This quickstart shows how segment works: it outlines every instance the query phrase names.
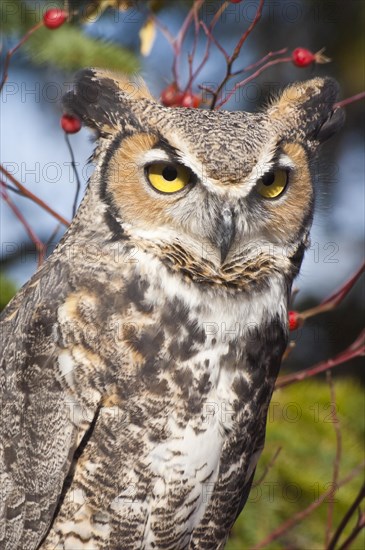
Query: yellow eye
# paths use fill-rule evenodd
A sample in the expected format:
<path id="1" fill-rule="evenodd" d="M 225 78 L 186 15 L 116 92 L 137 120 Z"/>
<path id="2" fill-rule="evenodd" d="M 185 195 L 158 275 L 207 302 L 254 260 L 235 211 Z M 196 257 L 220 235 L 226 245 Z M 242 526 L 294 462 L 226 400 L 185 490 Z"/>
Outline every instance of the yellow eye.
<path id="1" fill-rule="evenodd" d="M 281 195 L 284 191 L 287 185 L 288 181 L 288 171 L 281 169 L 265 174 L 257 183 L 257 189 L 260 194 L 261 195 L 266 198 L 271 199 L 275 198 Z"/>
<path id="2" fill-rule="evenodd" d="M 157 162 L 150 165 L 147 169 L 147 176 L 150 183 L 156 190 L 165 193 L 174 193 L 183 189 L 191 180 L 191 172 L 185 167 L 181 165 L 164 162 Z"/>

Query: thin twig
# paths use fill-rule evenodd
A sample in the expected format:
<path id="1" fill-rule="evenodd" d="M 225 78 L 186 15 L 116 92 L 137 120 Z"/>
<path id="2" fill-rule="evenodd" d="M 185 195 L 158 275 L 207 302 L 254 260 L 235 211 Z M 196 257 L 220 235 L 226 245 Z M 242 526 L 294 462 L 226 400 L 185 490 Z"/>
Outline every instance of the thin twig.
<path id="1" fill-rule="evenodd" d="M 322 494 L 318 499 L 313 502 L 303 510 L 295 514 L 289 519 L 284 522 L 280 525 L 256 545 L 252 550 L 259 550 L 267 546 L 282 536 L 307 517 L 316 509 L 332 494 L 333 489 L 332 487 Z M 346 477 L 339 481 L 337 488 L 338 489 L 346 484 L 354 478 L 359 473 L 364 469 L 365 461 L 350 472 Z"/>
<path id="2" fill-rule="evenodd" d="M 213 17 L 211 22 L 209 26 L 210 31 L 213 31 L 219 19 L 222 15 L 229 5 L 229 3 L 230 2 L 226 1 L 222 3 L 222 4 L 218 9 Z"/>
<path id="3" fill-rule="evenodd" d="M 283 48 L 281 49 L 276 51 L 270 52 L 256 62 L 250 65 L 232 73 L 232 76 L 236 76 L 245 72 L 248 72 L 258 67 L 273 57 L 287 53 L 288 49 L 289 48 Z"/>
<path id="4" fill-rule="evenodd" d="M 291 353 L 295 348 L 296 346 L 296 342 L 292 341 L 289 341 L 287 346 L 282 357 L 282 362 L 286 361 Z"/>
<path id="5" fill-rule="evenodd" d="M 209 41 L 214 43 L 216 46 L 221 52 L 225 58 L 228 64 L 229 59 L 229 55 L 223 47 L 219 42 L 214 36 L 212 33 L 211 29 L 207 27 L 207 25 L 202 21 L 200 22 L 201 26 L 203 29 Z"/>
<path id="6" fill-rule="evenodd" d="M 25 229 L 29 236 L 29 237 L 34 244 L 36 249 L 38 253 L 38 267 L 41 265 L 44 259 L 45 252 L 45 248 L 43 243 L 38 237 L 30 226 L 21 212 L 18 208 L 13 202 L 9 196 L 6 189 L 6 184 L 1 179 L 0 182 L 1 189 L 0 190 L 0 194 L 3 199 L 8 205 L 19 220 Z"/>
<path id="7" fill-rule="evenodd" d="M 222 107 L 226 103 L 227 103 L 237 90 L 241 88 L 250 82 L 255 79 L 262 73 L 272 66 L 282 63 L 287 63 L 292 61 L 291 57 L 285 57 L 270 61 L 265 64 L 256 71 L 251 75 L 245 79 L 235 84 L 231 91 L 227 95 L 227 96 L 218 103 L 216 107 L 218 109 Z"/>
<path id="8" fill-rule="evenodd" d="M 357 524 L 350 535 L 344 542 L 338 550 L 347 550 L 351 547 L 352 543 L 356 538 L 357 537 L 361 530 L 365 528 L 365 513 L 362 513 Z"/>
<path id="9" fill-rule="evenodd" d="M 255 482 L 252 487 L 254 488 L 258 486 L 263 482 L 266 477 L 268 473 L 275 463 L 282 449 L 282 447 L 278 447 L 275 453 L 270 461 L 264 470 L 264 471 L 260 478 L 256 481 Z"/>
<path id="10" fill-rule="evenodd" d="M 335 308 L 347 295 L 360 277 L 365 271 L 365 261 L 360 267 L 338 290 L 333 293 L 319 304 L 319 305 L 299 313 L 300 320 L 304 320 L 308 318 L 331 310 Z"/>
<path id="11" fill-rule="evenodd" d="M 364 483 L 355 499 L 350 507 L 347 511 L 337 528 L 332 538 L 326 547 L 326 550 L 334 550 L 337 544 L 349 521 L 358 508 L 361 502 L 365 497 L 365 483 Z"/>
<path id="12" fill-rule="evenodd" d="M 173 65 L 172 69 L 174 80 L 179 88 L 178 77 L 178 63 L 180 58 L 182 46 L 183 43 L 190 25 L 194 17 L 194 13 L 200 9 L 205 0 L 195 0 L 193 5 L 189 11 L 182 25 L 176 38 L 173 43 L 174 55 Z"/>
<path id="13" fill-rule="evenodd" d="M 341 352 L 333 358 L 326 360 L 306 369 L 284 376 L 280 376 L 276 382 L 275 389 L 283 388 L 293 383 L 302 381 L 323 372 L 327 371 L 356 357 L 365 356 L 365 328 L 350 346 L 345 350 Z"/>
<path id="14" fill-rule="evenodd" d="M 3 182 L 3 183 L 8 191 L 11 191 L 15 193 L 20 196 L 23 196 L 23 194 L 20 190 L 16 188 L 4 181 Z"/>
<path id="15" fill-rule="evenodd" d="M 191 68 L 189 68 L 189 74 L 190 74 L 188 82 L 185 88 L 184 92 L 191 89 L 192 85 L 192 84 L 206 63 L 209 58 L 211 42 L 209 36 L 206 43 L 206 47 L 205 52 L 202 59 L 200 63 L 195 70 L 196 71 L 193 71 L 192 66 L 192 60 L 191 63 Z M 202 24 L 200 21 L 200 25 Z M 189 60 L 189 64 L 190 66 L 190 62 Z"/>
<path id="16" fill-rule="evenodd" d="M 339 471 L 342 452 L 342 440 L 341 427 L 336 408 L 336 398 L 335 389 L 331 372 L 327 371 L 326 373 L 331 395 L 331 403 L 333 418 L 332 422 L 334 427 L 336 439 L 336 453 L 334 458 L 333 465 L 332 487 L 334 491 L 337 486 L 339 475 Z M 328 508 L 325 539 L 325 549 L 328 545 L 330 540 L 332 530 L 334 506 L 334 499 L 330 497 L 328 504 Z"/>
<path id="17" fill-rule="evenodd" d="M 2 78 L 0 84 L 0 94 L 2 90 L 8 77 L 8 72 L 11 58 L 15 53 L 29 38 L 33 33 L 43 26 L 43 20 L 40 21 L 30 29 L 14 47 L 8 51 L 5 57 L 3 72 Z"/>
<path id="18" fill-rule="evenodd" d="M 229 57 L 227 53 L 221 45 L 215 38 L 212 33 L 212 32 L 220 17 L 230 3 L 225 1 L 219 8 L 215 14 L 208 28 L 204 21 L 198 19 L 198 10 L 196 10 L 194 15 L 195 19 L 195 34 L 192 55 L 188 56 L 189 68 L 189 79 L 184 91 L 191 90 L 192 84 L 205 65 L 209 58 L 211 44 L 213 41 L 223 54 L 227 61 Z M 202 27 L 207 37 L 205 52 L 201 61 L 194 72 L 192 68 L 196 50 L 198 33 L 200 27 Z M 214 94 L 214 90 L 209 90 L 210 94 Z"/>
<path id="19" fill-rule="evenodd" d="M 360 99 L 365 99 L 365 91 L 364 91 L 338 102 L 333 106 L 336 107 L 343 107 L 353 103 L 362 100 Z"/>
<path id="20" fill-rule="evenodd" d="M 192 51 L 188 55 L 189 78 L 186 86 L 184 92 L 191 91 L 191 88 L 193 80 L 193 65 L 196 53 L 198 41 L 200 26 L 199 18 L 198 13 L 195 9 L 194 14 L 194 37 Z"/>
<path id="21" fill-rule="evenodd" d="M 0 170 L 6 177 L 8 179 L 18 188 L 25 197 L 31 200 L 37 204 L 55 218 L 61 223 L 67 227 L 70 223 L 62 216 L 55 211 L 47 204 L 41 199 L 30 191 L 25 187 L 9 172 L 0 164 Z"/>
<path id="22" fill-rule="evenodd" d="M 65 133 L 65 140 L 70 154 L 71 160 L 71 165 L 75 175 L 76 181 L 76 191 L 75 193 L 73 206 L 72 217 L 74 217 L 76 213 L 77 205 L 79 197 L 80 190 L 81 188 L 81 184 L 77 170 L 76 165 L 75 159 L 72 147 L 67 133 Z"/>
<path id="23" fill-rule="evenodd" d="M 154 22 L 169 43 L 172 48 L 175 40 L 175 39 L 168 29 L 156 16 L 150 9 L 149 11 L 149 15 L 150 19 Z"/>
<path id="24" fill-rule="evenodd" d="M 218 98 L 221 92 L 225 86 L 232 76 L 232 68 L 235 61 L 238 57 L 241 51 L 243 44 L 254 29 L 261 18 L 264 2 L 266 0 L 260 0 L 255 16 L 251 24 L 238 41 L 231 56 L 227 58 L 226 54 L 226 73 L 220 84 L 218 86 L 213 95 L 211 104 L 210 109 L 213 110 L 216 106 Z M 209 34 L 213 37 L 212 33 Z M 217 44 L 217 41 L 214 42 Z"/>
<path id="25" fill-rule="evenodd" d="M 258 23 L 261 18 L 262 14 L 262 12 L 265 0 L 260 0 L 260 2 L 255 15 L 254 19 L 249 27 L 239 40 L 235 48 L 231 57 L 231 61 L 232 63 L 236 60 L 239 55 L 241 50 L 244 43 L 247 39 Z"/>
<path id="26" fill-rule="evenodd" d="M 60 224 L 58 222 L 55 227 L 48 239 L 46 243 L 45 244 L 46 248 L 52 243 L 58 232 L 60 228 Z"/>

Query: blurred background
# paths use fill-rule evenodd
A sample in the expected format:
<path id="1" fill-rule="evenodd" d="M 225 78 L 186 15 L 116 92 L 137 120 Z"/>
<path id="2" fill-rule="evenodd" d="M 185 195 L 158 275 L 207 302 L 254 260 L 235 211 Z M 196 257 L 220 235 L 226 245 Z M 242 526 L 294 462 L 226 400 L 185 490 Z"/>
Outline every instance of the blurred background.
<path id="1" fill-rule="evenodd" d="M 149 56 L 141 56 L 139 35 L 151 8 L 173 36 L 179 31 L 191 2 L 156 1 L 131 3 L 114 0 L 100 0 L 96 2 L 70 2 L 70 9 L 85 10 L 85 17 L 54 31 L 42 28 L 12 57 L 8 78 L 0 98 L 1 122 L 1 163 L 22 183 L 66 218 L 71 219 L 76 183 L 64 134 L 60 126 L 60 97 L 72 87 L 73 74 L 79 67 L 99 66 L 130 73 L 140 72 L 154 95 L 158 96 L 172 80 L 173 52 L 166 38 L 158 30 Z M 250 65 L 268 53 L 286 47 L 291 51 L 299 45 L 315 52 L 324 47 L 332 63 L 299 68 L 290 63 L 271 67 L 256 80 L 236 93 L 224 108 L 231 110 L 255 110 L 286 84 L 318 75 L 331 75 L 340 82 L 342 99 L 364 90 L 364 45 L 365 3 L 360 0 L 266 0 L 262 19 L 248 39 L 236 63 L 237 69 Z M 347 120 L 344 129 L 324 146 L 315 170 L 317 204 L 312 233 L 312 244 L 295 285 L 299 290 L 293 308 L 301 310 L 315 305 L 344 282 L 362 264 L 364 253 L 364 101 L 346 107 Z M 332 312 L 310 319 L 304 328 L 292 334 L 297 345 L 283 367 L 288 370 L 304 368 L 333 356 L 350 345 L 364 324 L 364 283 L 360 281 L 339 308 Z M 22 225 L 6 204 L 1 202 L 1 254 L 0 259 L 1 307 L 5 305 L 17 288 L 24 284 L 36 270 L 37 264 L 34 248 Z M 339 382 L 338 394 L 346 421 L 353 429 L 349 461 L 354 463 L 361 454 L 361 445 L 356 437 L 363 433 L 363 398 L 358 392 L 358 382 L 363 382 L 363 366 L 360 358 L 338 368 L 335 374 L 348 379 Z M 2 62 L 8 49 L 14 46 L 25 32 L 41 18 L 46 8 L 64 6 L 64 2 L 3 0 L 1 4 L 2 32 Z M 216 26 L 215 36 L 228 52 L 232 52 L 236 42 L 252 21 L 258 5 L 258 0 L 246 0 L 228 7 Z M 32 202 L 18 195 L 11 195 L 14 201 L 40 239 L 52 250 L 64 231 L 51 216 Z M 312 382 L 288 389 L 285 398 L 290 403 L 311 396 L 302 410 L 301 421 L 312 419 L 314 403 L 322 408 L 329 402 L 328 386 L 320 387 L 321 394 L 314 398 L 318 385 Z M 83 190 L 93 168 L 88 162 L 93 149 L 92 136 L 86 128 L 70 138 Z M 225 61 L 218 49 L 212 46 L 209 58 L 193 91 L 200 93 L 197 84 L 217 85 L 224 75 Z M 244 523 L 234 531 L 230 548 L 238 550 L 257 542 L 257 506 L 249 505 L 250 528 Z M 287 539 L 269 548 L 321 548 L 319 541 L 320 527 L 313 526 L 311 535 L 304 528 L 298 539 Z M 308 489 L 310 483 L 327 483 L 332 479 L 325 460 L 314 478 L 308 477 L 304 499 L 293 503 L 300 507 L 315 489 Z M 302 463 L 308 474 L 313 466 L 313 456 L 308 456 L 308 444 L 314 455 L 320 451 L 310 437 L 306 444 L 296 442 L 296 451 L 303 447 Z M 274 416 L 268 444 L 272 452 L 282 439 L 283 416 Z M 193 32 L 188 32 L 179 66 L 179 75 L 184 85 L 188 76 L 187 52 L 192 48 Z M 317 436 L 329 456 L 333 450 L 333 427 L 323 424 Z M 279 518 L 285 518 L 290 500 L 274 501 L 275 516 L 267 520 L 267 529 L 275 527 Z M 206 1 L 202 9 L 202 18 L 208 23 L 222 2 Z M 297 437 L 298 423 L 288 423 L 285 440 Z M 197 60 L 203 56 L 205 49 L 204 33 L 201 32 L 197 50 Z M 312 433 L 314 427 L 305 422 L 301 427 L 303 437 Z M 279 466 L 285 478 L 290 469 L 285 461 Z M 345 499 L 344 510 L 353 494 L 350 490 Z M 298 458 L 288 463 L 298 465 Z M 269 462 L 270 452 L 262 465 Z"/>

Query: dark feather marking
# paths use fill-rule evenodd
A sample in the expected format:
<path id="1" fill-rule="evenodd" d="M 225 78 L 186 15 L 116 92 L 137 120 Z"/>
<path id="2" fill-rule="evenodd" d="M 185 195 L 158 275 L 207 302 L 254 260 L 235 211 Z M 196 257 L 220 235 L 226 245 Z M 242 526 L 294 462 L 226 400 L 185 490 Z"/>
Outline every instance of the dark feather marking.
<path id="1" fill-rule="evenodd" d="M 120 132 L 113 140 L 108 149 L 104 157 L 100 172 L 100 178 L 99 195 L 102 202 L 107 205 L 108 209 L 104 216 L 105 221 L 107 224 L 113 235 L 112 240 L 116 240 L 119 238 L 123 238 L 124 231 L 121 225 L 117 220 L 119 216 L 119 212 L 113 202 L 113 199 L 107 188 L 109 177 L 110 160 L 118 149 L 124 139 L 132 134 L 132 132 Z"/>
<path id="2" fill-rule="evenodd" d="M 124 232 L 122 227 L 120 223 L 116 219 L 113 215 L 111 210 L 109 207 L 108 210 L 104 212 L 104 219 L 106 224 L 109 228 L 112 234 L 110 242 L 114 242 L 122 240 L 128 240 L 129 238 Z"/>
<path id="3" fill-rule="evenodd" d="M 21 503 L 16 506 L 12 507 L 12 506 L 8 504 L 6 508 L 6 516 L 7 520 L 11 520 L 22 516 L 22 513 L 24 505 L 23 500 Z"/>
<path id="4" fill-rule="evenodd" d="M 241 408 L 241 403 L 244 402 L 248 403 L 251 397 L 250 393 L 252 390 L 250 385 L 244 377 L 241 376 L 236 378 L 235 379 L 233 383 L 232 388 L 239 397 L 240 404 L 239 402 L 238 407 L 239 408 Z"/>
<path id="5" fill-rule="evenodd" d="M 335 134 L 343 125 L 345 121 L 345 113 L 343 109 L 339 108 L 331 111 L 324 123 L 320 127 L 317 132 L 315 136 L 318 141 L 323 142 L 327 140 Z"/>
<path id="6" fill-rule="evenodd" d="M 178 328 L 181 335 L 185 329 L 187 334 L 181 341 L 173 337 L 168 349 L 174 359 L 186 360 L 191 358 L 196 352 L 195 344 L 203 344 L 206 339 L 206 334 L 202 327 L 199 327 L 196 321 L 189 319 L 189 310 L 180 299 L 175 298 L 171 301 L 167 301 L 163 309 L 161 316 L 161 323 L 171 335 L 175 336 Z"/>
<path id="7" fill-rule="evenodd" d="M 184 367 L 185 368 L 178 369 L 172 374 L 172 378 L 177 385 L 181 390 L 182 396 L 185 400 L 188 399 L 190 389 L 193 383 L 193 375 L 191 369 Z"/>
<path id="8" fill-rule="evenodd" d="M 71 466 L 69 471 L 64 481 L 58 502 L 57 503 L 53 516 L 48 529 L 43 538 L 40 544 L 40 547 L 45 540 L 52 528 L 53 524 L 57 517 L 59 513 L 68 491 L 72 484 L 76 469 L 78 459 L 79 459 L 92 436 L 96 423 L 100 413 L 101 405 L 100 403 L 97 408 L 93 419 L 85 433 L 79 445 L 73 454 Z"/>
<path id="9" fill-rule="evenodd" d="M 292 266 L 292 272 L 294 278 L 299 272 L 303 259 L 305 251 L 307 247 L 306 247 L 305 243 L 301 242 L 295 252 L 289 258 L 290 261 Z"/>
<path id="10" fill-rule="evenodd" d="M 178 150 L 174 147 L 164 138 L 159 134 L 158 135 L 158 141 L 153 145 L 152 149 L 161 149 L 165 150 L 167 154 L 171 157 L 172 160 L 179 161 Z"/>
<path id="11" fill-rule="evenodd" d="M 259 371 L 263 371 L 265 376 L 272 378 L 276 378 L 280 367 L 281 359 L 286 347 L 288 335 L 283 327 L 279 317 L 278 316 L 266 322 L 264 326 L 251 328 L 248 333 L 245 351 L 247 359 L 247 368 L 254 380 L 254 387 L 260 387 L 261 375 Z M 256 368 L 260 364 L 260 369 Z"/>
<path id="12" fill-rule="evenodd" d="M 146 313 L 152 313 L 152 306 L 146 303 L 145 299 L 145 295 L 149 287 L 149 283 L 147 280 L 137 276 L 136 278 L 133 278 L 128 281 L 125 287 L 125 297 L 128 303 L 132 303 L 138 311 Z"/>

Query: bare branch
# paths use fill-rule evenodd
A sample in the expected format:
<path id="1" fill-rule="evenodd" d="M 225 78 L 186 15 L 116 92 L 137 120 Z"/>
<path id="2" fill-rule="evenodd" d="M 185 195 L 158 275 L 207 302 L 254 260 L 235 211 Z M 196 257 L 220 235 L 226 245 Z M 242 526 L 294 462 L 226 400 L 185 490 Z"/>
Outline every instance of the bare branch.
<path id="1" fill-rule="evenodd" d="M 193 5 L 189 11 L 182 25 L 176 38 L 173 43 L 174 57 L 172 70 L 174 79 L 178 86 L 178 64 L 180 57 L 183 43 L 185 39 L 188 30 L 191 23 L 194 18 L 194 14 L 200 9 L 204 2 L 204 0 L 195 0 Z"/>
<path id="2" fill-rule="evenodd" d="M 278 447 L 272 458 L 264 470 L 264 471 L 260 478 L 253 484 L 253 488 L 257 487 L 258 486 L 263 482 L 266 477 L 268 473 L 275 463 L 282 449 L 282 447 Z"/>
<path id="3" fill-rule="evenodd" d="M 254 19 L 249 27 L 239 40 L 236 46 L 230 59 L 231 63 L 231 64 L 236 60 L 239 55 L 241 50 L 244 43 L 247 39 L 258 23 L 261 18 L 262 14 L 262 12 L 265 0 L 260 0 L 260 2 L 255 15 Z"/>
<path id="4" fill-rule="evenodd" d="M 210 30 L 205 27 L 205 30 L 223 54 L 225 57 L 227 66 L 226 67 L 226 73 L 220 84 L 219 84 L 214 92 L 210 108 L 212 111 L 216 106 L 217 102 L 221 92 L 226 84 L 232 76 L 232 68 L 235 61 L 239 55 L 243 45 L 246 40 L 258 23 L 261 18 L 264 2 L 266 0 L 260 0 L 254 19 L 248 29 L 243 33 L 241 37 L 237 43 L 235 48 L 231 56 L 228 55 L 223 48 L 219 43 L 214 37 Z"/>
<path id="5" fill-rule="evenodd" d="M 62 216 L 55 211 L 41 199 L 30 191 L 25 187 L 9 172 L 0 164 L 0 170 L 6 177 L 8 179 L 18 188 L 25 197 L 31 200 L 37 204 L 55 218 L 61 223 L 67 227 L 70 223 Z"/>
<path id="6" fill-rule="evenodd" d="M 364 91 L 341 101 L 336 103 L 334 106 L 335 107 L 344 107 L 355 102 L 360 101 L 360 100 L 365 98 L 365 91 Z"/>
<path id="7" fill-rule="evenodd" d="M 341 546 L 338 550 L 348 550 L 353 542 L 361 531 L 361 530 L 365 528 L 365 513 L 363 513 L 360 517 L 358 522 L 353 531 L 351 534 Z"/>
<path id="8" fill-rule="evenodd" d="M 232 90 L 228 93 L 226 97 L 220 101 L 217 105 L 217 109 L 221 108 L 224 104 L 228 102 L 231 97 L 233 96 L 236 91 L 244 86 L 248 83 L 255 79 L 262 73 L 272 66 L 282 63 L 287 63 L 292 61 L 291 57 L 285 57 L 270 61 L 265 64 L 261 67 L 254 73 L 245 79 L 235 84 Z"/>
<path id="9" fill-rule="evenodd" d="M 213 18 L 211 22 L 210 27 L 211 31 L 214 28 L 218 21 L 221 16 L 228 6 L 230 2 L 226 1 L 222 3 L 222 4 L 218 9 Z"/>
<path id="10" fill-rule="evenodd" d="M 276 51 L 270 52 L 264 56 L 256 62 L 250 65 L 232 73 L 232 76 L 236 76 L 245 72 L 248 72 L 256 68 L 264 63 L 273 57 L 287 53 L 288 49 L 286 47 Z"/>
<path id="11" fill-rule="evenodd" d="M 336 545 L 337 544 L 349 521 L 354 514 L 358 508 L 361 502 L 365 497 L 365 483 L 364 483 L 354 501 L 346 513 L 329 543 L 325 550 L 334 550 Z M 341 548 L 345 548 L 345 543 Z M 361 516 L 359 522 L 357 523 L 361 523 Z M 363 521 L 365 518 L 363 515 Z M 364 522 L 362 526 L 364 526 Z"/>
<path id="12" fill-rule="evenodd" d="M 34 244 L 36 249 L 38 253 L 38 267 L 42 264 L 45 254 L 45 247 L 42 241 L 38 237 L 30 226 L 21 212 L 8 195 L 6 187 L 6 183 L 0 180 L 0 185 L 1 187 L 0 194 L 4 201 L 6 202 L 25 229 L 29 236 L 29 237 Z"/>
<path id="13" fill-rule="evenodd" d="M 330 387 L 331 399 L 331 405 L 333 416 L 333 420 L 332 421 L 336 437 L 336 451 L 333 463 L 332 488 L 336 488 L 337 487 L 342 450 L 342 438 L 340 421 L 337 414 L 336 401 L 335 389 L 332 377 L 331 370 L 326 372 L 328 382 Z M 334 498 L 329 499 L 325 540 L 325 547 L 327 548 L 331 535 L 333 522 L 334 502 Z"/>
<path id="14" fill-rule="evenodd" d="M 301 320 L 304 320 L 310 317 L 329 311 L 333 309 L 342 302 L 347 295 L 365 270 L 365 261 L 360 267 L 338 290 L 333 293 L 319 304 L 319 305 L 304 311 L 298 314 Z"/>
<path id="15" fill-rule="evenodd" d="M 356 357 L 365 356 L 365 328 L 350 346 L 345 350 L 341 352 L 333 358 L 324 361 L 317 364 L 312 367 L 284 376 L 279 377 L 275 386 L 275 389 L 282 388 L 296 382 L 299 382 L 322 372 L 328 371 L 338 365 L 346 362 Z"/>
<path id="16" fill-rule="evenodd" d="M 174 43 L 175 39 L 174 38 L 167 27 L 163 24 L 153 12 L 152 10 L 149 10 L 149 15 L 150 19 L 154 22 L 160 31 L 165 37 L 166 39 L 169 43 L 172 48 L 174 47 Z"/>
<path id="17" fill-rule="evenodd" d="M 212 33 L 211 29 L 207 27 L 205 23 L 202 20 L 200 23 L 210 43 L 212 41 L 221 52 L 225 58 L 228 63 L 229 57 L 229 56 L 225 49 L 223 47 L 214 36 Z"/>
<path id="18" fill-rule="evenodd" d="M 265 547 L 282 536 L 307 517 L 316 509 L 332 494 L 333 489 L 332 487 L 324 493 L 303 510 L 294 515 L 288 520 L 284 522 L 267 536 L 256 545 L 252 550 L 259 550 Z M 355 477 L 364 469 L 365 461 L 350 472 L 346 477 L 339 481 L 337 488 L 339 488 L 345 485 Z"/>
<path id="19" fill-rule="evenodd" d="M 10 62 L 12 57 L 21 46 L 29 39 L 32 34 L 44 25 L 43 20 L 40 21 L 30 29 L 14 47 L 8 51 L 5 57 L 3 72 L 2 78 L 0 84 L 0 94 L 2 90 L 8 77 L 8 73 Z"/>

